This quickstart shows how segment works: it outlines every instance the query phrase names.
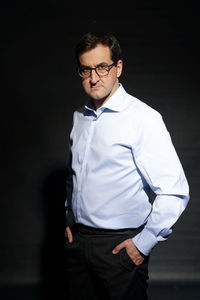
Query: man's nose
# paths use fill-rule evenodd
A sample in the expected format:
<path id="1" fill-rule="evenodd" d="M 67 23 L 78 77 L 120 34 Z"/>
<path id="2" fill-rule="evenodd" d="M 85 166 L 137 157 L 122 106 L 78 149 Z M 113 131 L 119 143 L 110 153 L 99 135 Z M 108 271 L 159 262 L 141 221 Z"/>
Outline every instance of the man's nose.
<path id="1" fill-rule="evenodd" d="M 91 70 L 90 79 L 91 83 L 96 83 L 99 79 L 99 77 L 95 70 Z"/>

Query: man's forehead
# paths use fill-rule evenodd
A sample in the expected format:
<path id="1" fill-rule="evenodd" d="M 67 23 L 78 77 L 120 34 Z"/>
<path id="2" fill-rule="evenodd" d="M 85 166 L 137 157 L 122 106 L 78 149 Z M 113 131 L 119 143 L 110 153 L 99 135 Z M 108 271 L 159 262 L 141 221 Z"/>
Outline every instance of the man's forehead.
<path id="1" fill-rule="evenodd" d="M 105 63 L 110 63 L 111 61 L 111 59 L 110 50 L 108 46 L 105 46 L 101 44 L 98 44 L 96 47 L 81 54 L 79 58 L 80 63 L 84 65 L 93 64 L 98 65 L 96 64 Z"/>

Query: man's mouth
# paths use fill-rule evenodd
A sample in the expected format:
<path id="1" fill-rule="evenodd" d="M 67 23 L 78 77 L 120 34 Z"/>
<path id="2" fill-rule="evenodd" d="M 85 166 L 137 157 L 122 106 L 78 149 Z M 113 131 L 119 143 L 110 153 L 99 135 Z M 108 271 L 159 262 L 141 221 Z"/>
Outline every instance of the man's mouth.
<path id="1" fill-rule="evenodd" d="M 93 85 L 95 86 L 91 86 L 91 89 L 98 89 L 102 87 L 98 85 Z"/>

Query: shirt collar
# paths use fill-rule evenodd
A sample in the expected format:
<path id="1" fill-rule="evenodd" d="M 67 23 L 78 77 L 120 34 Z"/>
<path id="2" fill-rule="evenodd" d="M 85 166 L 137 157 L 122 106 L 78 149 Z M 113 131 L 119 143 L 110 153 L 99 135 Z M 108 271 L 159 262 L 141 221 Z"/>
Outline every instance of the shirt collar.
<path id="1" fill-rule="evenodd" d="M 122 84 L 119 84 L 119 87 L 111 97 L 109 100 L 104 103 L 98 110 L 102 110 L 107 109 L 118 112 L 122 110 L 126 107 L 127 107 L 127 101 L 125 101 L 125 97 L 124 97 L 126 93 L 125 89 L 123 88 Z M 93 104 L 92 99 L 89 99 L 86 105 L 85 104 L 85 108 L 89 110 L 94 111 L 94 107 Z"/>

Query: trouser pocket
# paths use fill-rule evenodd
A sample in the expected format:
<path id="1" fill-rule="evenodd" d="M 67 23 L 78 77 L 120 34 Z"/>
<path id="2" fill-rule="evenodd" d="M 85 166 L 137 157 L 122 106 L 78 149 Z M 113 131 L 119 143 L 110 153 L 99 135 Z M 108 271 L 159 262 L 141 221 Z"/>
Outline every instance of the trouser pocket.
<path id="1" fill-rule="evenodd" d="M 126 249 L 124 247 L 119 253 L 119 258 L 120 264 L 124 267 L 129 271 L 132 271 L 137 268 L 137 266 L 129 256 L 127 253 Z"/>

